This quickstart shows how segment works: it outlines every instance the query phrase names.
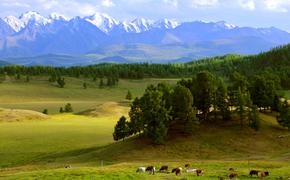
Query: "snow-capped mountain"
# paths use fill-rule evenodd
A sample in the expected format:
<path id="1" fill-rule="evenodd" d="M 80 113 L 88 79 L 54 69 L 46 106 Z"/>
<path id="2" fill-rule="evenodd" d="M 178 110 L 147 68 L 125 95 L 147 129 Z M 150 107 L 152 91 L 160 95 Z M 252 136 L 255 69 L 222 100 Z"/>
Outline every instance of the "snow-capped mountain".
<path id="1" fill-rule="evenodd" d="M 49 16 L 49 19 L 53 21 L 68 21 L 71 20 L 63 15 L 59 14 L 55 12 L 53 14 L 52 12 Z"/>
<path id="2" fill-rule="evenodd" d="M 31 23 L 38 25 L 46 25 L 50 23 L 51 23 L 52 20 L 48 18 L 41 16 L 38 12 L 32 11 L 28 11 L 30 12 L 27 12 L 23 14 L 19 17 L 20 21 L 25 25 L 23 26 L 27 26 L 30 22 Z"/>
<path id="3" fill-rule="evenodd" d="M 119 24 L 119 22 L 113 18 L 106 14 L 100 13 L 95 13 L 94 15 L 83 18 L 97 27 L 101 30 L 106 33 L 110 32 L 113 28 Z"/>
<path id="4" fill-rule="evenodd" d="M 24 22 L 21 21 L 21 20 L 14 16 L 8 16 L 4 18 L 4 21 L 13 29 L 14 29 L 15 32 L 18 32 L 25 27 Z"/>
<path id="5" fill-rule="evenodd" d="M 90 16 L 66 18 L 66 17 L 57 13 L 53 13 L 48 16 L 44 16 L 32 10 L 21 15 L 20 17 L 8 16 L 0 20 L 0 57 L 23 56 L 32 56 L 48 54 L 96 54 L 106 59 L 105 56 L 116 57 L 122 57 L 122 56 L 139 59 L 166 59 L 170 58 L 181 59 L 187 59 L 206 56 L 221 55 L 229 53 L 250 54 L 258 53 L 279 45 L 290 43 L 290 33 L 273 27 L 269 28 L 261 28 L 241 27 L 233 25 L 224 21 L 214 22 L 195 21 L 191 22 L 179 22 L 174 20 L 164 19 L 155 21 L 142 18 L 135 19 L 131 21 L 121 21 L 113 18 L 107 14 L 100 13 L 96 13 Z"/>
<path id="6" fill-rule="evenodd" d="M 172 20 L 166 19 L 163 19 L 156 21 L 153 25 L 154 28 L 160 28 L 169 29 L 173 29 L 179 26 L 180 24 L 179 22 Z"/>

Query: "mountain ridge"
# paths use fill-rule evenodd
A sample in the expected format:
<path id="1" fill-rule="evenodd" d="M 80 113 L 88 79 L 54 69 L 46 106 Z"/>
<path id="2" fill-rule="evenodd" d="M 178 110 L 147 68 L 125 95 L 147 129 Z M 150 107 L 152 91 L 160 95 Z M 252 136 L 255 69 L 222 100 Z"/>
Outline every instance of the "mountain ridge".
<path id="1" fill-rule="evenodd" d="M 162 19 L 154 21 L 143 18 L 137 19 L 130 21 L 119 21 L 106 14 L 96 12 L 92 16 L 67 18 L 57 13 L 53 13 L 47 17 L 42 16 L 39 12 L 30 11 L 22 14 L 19 18 L 12 16 L 8 16 L 4 19 L 0 18 L 0 57 L 8 58 L 11 57 L 31 57 L 49 54 L 66 54 L 76 56 L 90 54 L 95 54 L 103 59 L 107 57 L 122 57 L 132 62 L 167 62 L 170 58 L 171 60 L 182 59 L 193 59 L 227 54 L 231 53 L 242 54 L 256 54 L 260 52 L 269 50 L 274 47 L 289 43 L 290 41 L 290 33 L 274 27 L 264 28 L 240 27 L 223 21 L 213 22 L 196 21 L 188 22 L 179 22 L 167 19 Z"/>

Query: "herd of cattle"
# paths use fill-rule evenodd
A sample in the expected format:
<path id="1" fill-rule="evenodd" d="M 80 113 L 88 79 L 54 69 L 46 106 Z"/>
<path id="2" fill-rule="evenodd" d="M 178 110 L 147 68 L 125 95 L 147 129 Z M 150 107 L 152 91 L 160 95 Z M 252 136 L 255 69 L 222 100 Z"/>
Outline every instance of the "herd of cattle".
<path id="1" fill-rule="evenodd" d="M 158 172 L 161 173 L 165 173 L 170 174 L 170 172 L 175 174 L 177 176 L 181 175 L 183 171 L 184 172 L 189 173 L 196 174 L 196 176 L 203 176 L 204 174 L 204 170 L 200 169 L 191 168 L 191 165 L 189 164 L 185 164 L 184 169 L 181 167 L 174 168 L 170 171 L 168 166 L 167 165 L 161 166 L 161 167 Z M 149 174 L 154 175 L 156 172 L 156 168 L 153 166 L 149 166 L 147 167 L 138 167 L 136 171 L 138 173 L 144 173 L 149 172 Z M 268 176 L 269 176 L 269 172 L 267 171 L 250 170 L 249 175 L 250 176 L 256 176 L 261 178 L 262 179 L 263 179 Z M 228 179 L 238 179 L 239 174 L 232 168 L 230 168 L 229 171 L 228 175 Z M 220 177 L 219 176 L 220 180 L 224 180 L 224 177 Z"/>

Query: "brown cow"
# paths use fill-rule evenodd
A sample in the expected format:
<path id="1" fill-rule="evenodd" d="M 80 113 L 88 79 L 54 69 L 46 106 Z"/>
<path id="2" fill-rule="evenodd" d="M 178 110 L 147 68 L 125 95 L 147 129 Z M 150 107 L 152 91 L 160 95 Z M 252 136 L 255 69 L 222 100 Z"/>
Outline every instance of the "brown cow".
<path id="1" fill-rule="evenodd" d="M 204 171 L 200 169 L 197 169 L 196 172 L 197 177 L 198 176 L 202 176 L 204 173 Z"/>
<path id="2" fill-rule="evenodd" d="M 181 175 L 182 168 L 180 167 L 172 169 L 172 171 L 171 172 L 176 174 L 177 175 Z"/>
<path id="3" fill-rule="evenodd" d="M 185 168 L 190 168 L 191 165 L 189 164 L 185 164 Z"/>
<path id="4" fill-rule="evenodd" d="M 260 172 L 259 175 L 260 178 L 263 179 L 268 176 L 269 176 L 269 172 L 267 171 L 263 172 Z"/>
<path id="5" fill-rule="evenodd" d="M 181 171 L 182 169 L 181 168 L 177 168 L 175 172 L 176 176 L 177 176 L 181 175 Z"/>
<path id="6" fill-rule="evenodd" d="M 233 178 L 237 179 L 238 178 L 238 174 L 236 173 L 230 173 L 228 177 L 230 178 L 228 179 L 233 179 Z"/>

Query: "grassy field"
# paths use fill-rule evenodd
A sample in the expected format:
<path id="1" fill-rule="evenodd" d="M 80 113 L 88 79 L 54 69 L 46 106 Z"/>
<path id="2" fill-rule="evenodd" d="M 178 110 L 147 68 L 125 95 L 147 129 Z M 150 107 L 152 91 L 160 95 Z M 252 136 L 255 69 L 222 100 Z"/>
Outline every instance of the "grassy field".
<path id="1" fill-rule="evenodd" d="M 152 145 L 145 139 L 130 138 L 122 142 L 113 143 L 112 134 L 114 126 L 121 115 L 127 115 L 128 107 L 124 101 L 125 95 L 129 88 L 135 96 L 140 95 L 148 84 L 162 82 L 176 83 L 176 79 L 121 80 L 119 86 L 111 89 L 99 89 L 95 82 L 87 80 L 90 87 L 86 90 L 81 88 L 83 80 L 69 79 L 66 88 L 60 89 L 49 83 L 43 78 L 33 79 L 30 83 L 10 81 L 0 84 L 0 107 L 28 109 L 41 111 L 46 107 L 52 114 L 46 117 L 41 115 L 36 112 L 30 111 L 0 109 L 0 179 L 183 179 L 196 179 L 195 175 L 183 173 L 179 178 L 172 174 L 157 174 L 153 176 L 146 174 L 139 174 L 135 172 L 137 167 L 142 166 L 154 165 L 158 168 L 162 165 L 168 165 L 172 168 L 182 166 L 186 163 L 192 163 L 194 168 L 200 168 L 205 170 L 206 174 L 198 179 L 216 179 L 220 176 L 226 176 L 230 167 L 235 168 L 240 175 L 240 179 L 249 179 L 248 174 L 249 169 L 270 170 L 270 179 L 286 178 L 290 177 L 290 138 L 277 138 L 281 135 L 289 134 L 289 132 L 278 125 L 275 119 L 275 114 L 261 114 L 262 122 L 261 130 L 257 132 L 247 128 L 241 129 L 239 125 L 234 122 L 225 123 L 221 126 L 213 122 L 210 126 L 205 124 L 195 131 L 193 136 L 173 138 L 167 143 L 161 146 Z M 57 114 L 58 107 L 68 102 L 72 103 L 76 114 Z M 68 165 L 72 167 L 68 169 L 63 168 Z"/>
<path id="2" fill-rule="evenodd" d="M 156 79 L 134 80 L 120 80 L 119 85 L 113 88 L 105 88 L 101 89 L 98 87 L 99 81 L 94 82 L 90 79 L 86 79 L 66 78 L 66 83 L 65 88 L 59 88 L 54 84 L 48 82 L 48 77 L 32 77 L 29 83 L 24 82 L 24 80 L 17 81 L 10 78 L 11 80 L 0 83 L 0 108 L 26 109 L 35 110 L 41 112 L 45 109 L 48 109 L 48 112 L 53 114 L 58 112 L 60 107 L 64 106 L 67 103 L 71 103 L 76 113 L 77 112 L 83 111 L 109 101 L 118 102 L 124 100 L 127 91 L 130 90 L 134 97 L 139 96 L 143 93 L 148 84 L 156 84 L 160 82 L 166 82 L 170 84 L 175 84 L 179 79 Z M 87 82 L 88 86 L 88 89 L 83 89 L 83 82 Z"/>
<path id="3" fill-rule="evenodd" d="M 249 168 L 254 167 L 260 170 L 269 171 L 271 175 L 265 179 L 277 180 L 278 179 L 286 179 L 290 177 L 289 173 L 290 169 L 289 163 L 281 162 L 270 162 L 254 161 L 250 162 L 240 161 L 231 162 L 213 161 L 194 161 L 192 163 L 194 167 L 200 167 L 205 171 L 205 175 L 201 177 L 197 177 L 195 174 L 189 173 L 182 173 L 181 176 L 175 176 L 175 174 L 156 173 L 155 175 L 144 174 L 140 174 L 136 173 L 136 167 L 144 166 L 150 163 L 121 163 L 119 164 L 101 167 L 73 167 L 69 169 L 64 168 L 43 170 L 38 171 L 26 172 L 2 175 L 3 179 L 57 179 L 80 179 L 84 180 L 99 179 L 118 179 L 131 180 L 135 179 L 146 180 L 155 179 L 159 180 L 192 179 L 210 180 L 214 179 L 218 179 L 220 177 L 224 177 L 226 180 L 229 173 L 228 168 L 234 168 L 239 175 L 239 179 L 260 179 L 256 177 L 251 178 L 248 174 Z M 158 162 L 160 163 L 155 163 L 157 168 L 164 164 L 168 165 L 172 168 L 181 166 L 182 164 L 179 162 Z"/>

